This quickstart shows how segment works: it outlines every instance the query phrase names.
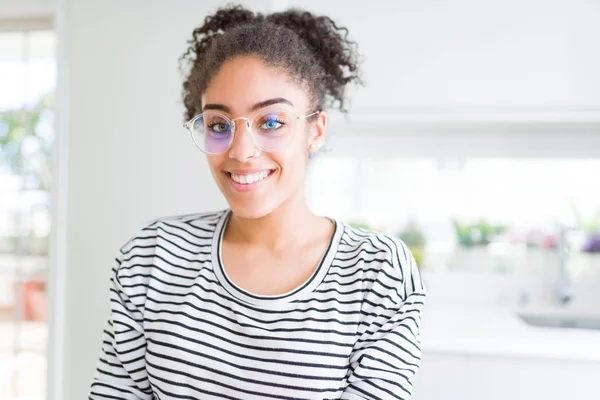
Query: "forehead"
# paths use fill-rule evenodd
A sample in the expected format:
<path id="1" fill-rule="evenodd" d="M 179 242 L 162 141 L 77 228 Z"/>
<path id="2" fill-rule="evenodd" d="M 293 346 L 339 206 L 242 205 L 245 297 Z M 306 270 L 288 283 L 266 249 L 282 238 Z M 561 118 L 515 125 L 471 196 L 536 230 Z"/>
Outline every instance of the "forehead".
<path id="1" fill-rule="evenodd" d="M 286 71 L 267 66 L 263 61 L 256 57 L 248 56 L 234 58 L 225 62 L 210 82 L 202 97 L 202 104 L 223 104 L 233 111 L 245 112 L 251 109 L 254 104 L 274 98 L 284 98 L 289 100 L 293 103 L 295 108 L 306 108 L 308 101 L 308 95 L 302 86 L 292 80 L 291 76 Z"/>

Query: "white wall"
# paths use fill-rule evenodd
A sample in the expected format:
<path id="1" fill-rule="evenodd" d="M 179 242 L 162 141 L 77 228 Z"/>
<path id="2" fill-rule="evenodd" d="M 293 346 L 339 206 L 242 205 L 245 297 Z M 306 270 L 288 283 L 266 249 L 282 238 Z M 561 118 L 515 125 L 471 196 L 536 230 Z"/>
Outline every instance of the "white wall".
<path id="1" fill-rule="evenodd" d="M 112 260 L 121 244 L 147 221 L 158 216 L 215 209 L 226 206 L 205 164 L 205 157 L 196 149 L 182 126 L 183 110 L 180 100 L 180 80 L 177 61 L 192 31 L 220 1 L 179 0 L 176 4 L 160 0 L 128 1 L 86 1 L 68 0 L 58 4 L 59 47 L 58 164 L 55 171 L 58 181 L 54 263 L 52 297 L 54 304 L 51 360 L 49 365 L 52 400 L 77 400 L 85 397 L 99 353 L 102 328 L 108 312 L 108 275 Z"/>
<path id="2" fill-rule="evenodd" d="M 192 145 L 181 125 L 182 111 L 177 61 L 191 32 L 220 1 L 108 0 L 104 1 L 58 0 L 56 7 L 59 38 L 59 89 L 55 208 L 51 287 L 52 309 L 51 320 L 50 400 L 72 400 L 85 398 L 99 352 L 101 332 L 108 310 L 108 271 L 118 247 L 145 222 L 158 216 L 219 208 L 226 206 L 211 178 L 202 155 Z M 464 0 L 460 2 L 378 2 L 349 7 L 347 2 L 255 0 L 244 2 L 263 9 L 299 5 L 340 17 L 340 22 L 348 25 L 368 59 L 366 78 L 369 84 L 353 102 L 362 114 L 389 107 L 393 110 L 417 107 L 528 106 L 600 107 L 600 61 L 592 46 L 598 33 L 598 2 L 520 1 L 485 3 Z M 365 12 L 378 14 L 374 19 L 365 19 Z"/>

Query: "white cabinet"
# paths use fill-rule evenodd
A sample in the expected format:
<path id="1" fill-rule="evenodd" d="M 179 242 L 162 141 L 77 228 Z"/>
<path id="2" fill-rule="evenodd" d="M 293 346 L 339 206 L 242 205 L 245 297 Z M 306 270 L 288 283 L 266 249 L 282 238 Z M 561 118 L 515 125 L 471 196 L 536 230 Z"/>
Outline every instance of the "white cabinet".
<path id="1" fill-rule="evenodd" d="M 468 373 L 468 358 L 462 355 L 442 354 L 441 355 L 424 353 L 421 367 L 413 383 L 413 400 L 468 400 L 467 395 L 471 378 Z"/>
<path id="2" fill-rule="evenodd" d="M 521 357 L 496 357 L 481 355 L 444 354 L 438 353 L 429 354 L 424 352 L 421 370 L 415 377 L 413 400 L 479 400 L 483 399 L 490 400 L 526 400 L 535 399 L 558 400 L 566 399 L 593 400 L 600 398 L 600 363 L 556 360 Z"/>
<path id="3" fill-rule="evenodd" d="M 442 1 L 346 1 L 294 0 L 282 3 L 328 15 L 349 29 L 350 37 L 355 39 L 366 58 L 365 75 L 368 86 L 353 99 L 353 109 L 362 112 L 394 110 L 409 113 L 442 110 L 466 110 L 476 112 L 494 110 L 543 110 L 554 111 L 600 109 L 600 53 L 597 49 L 600 36 L 600 3 L 582 0 L 566 1 L 517 0 L 482 2 L 474 0 Z"/>

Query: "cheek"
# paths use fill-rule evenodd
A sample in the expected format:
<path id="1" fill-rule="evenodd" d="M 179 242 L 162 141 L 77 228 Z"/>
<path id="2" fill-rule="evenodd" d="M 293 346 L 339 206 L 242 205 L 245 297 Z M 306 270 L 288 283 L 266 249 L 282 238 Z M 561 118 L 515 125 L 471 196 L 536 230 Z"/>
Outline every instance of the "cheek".
<path id="1" fill-rule="evenodd" d="M 220 177 L 220 171 L 222 163 L 221 157 L 219 156 L 207 156 L 207 160 L 209 168 L 214 177 L 216 178 Z"/>
<path id="2" fill-rule="evenodd" d="M 287 179 L 291 178 L 290 180 L 296 183 L 296 180 L 304 178 L 307 161 L 307 153 L 304 142 L 296 144 L 291 150 L 281 154 L 275 161 L 282 167 L 283 173 L 283 177 Z"/>
<path id="3" fill-rule="evenodd" d="M 216 161 L 215 161 L 213 156 L 207 156 L 207 162 L 209 167 L 213 172 L 216 168 Z"/>

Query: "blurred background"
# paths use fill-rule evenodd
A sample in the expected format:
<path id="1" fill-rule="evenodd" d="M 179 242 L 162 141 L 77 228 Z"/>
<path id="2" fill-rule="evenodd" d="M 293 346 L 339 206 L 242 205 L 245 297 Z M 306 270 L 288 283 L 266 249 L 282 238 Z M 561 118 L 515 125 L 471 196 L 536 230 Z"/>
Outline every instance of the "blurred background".
<path id="1" fill-rule="evenodd" d="M 328 15 L 347 28 L 363 54 L 365 87 L 352 88 L 349 115 L 330 113 L 327 148 L 311 162 L 306 192 L 311 206 L 318 213 L 400 237 L 411 247 L 430 293 L 422 324 L 423 359 L 413 395 L 415 400 L 491 399 L 600 399 L 600 211 L 600 0 L 404 1 L 247 0 L 240 3 L 263 13 L 296 7 Z M 111 262 L 121 244 L 143 224 L 156 217 L 226 208 L 203 157 L 180 126 L 183 118 L 177 62 L 193 29 L 224 1 L 94 0 L 0 0 L 0 400 L 77 400 L 86 396 L 99 352 L 103 324 L 108 312 L 108 279 Z"/>

